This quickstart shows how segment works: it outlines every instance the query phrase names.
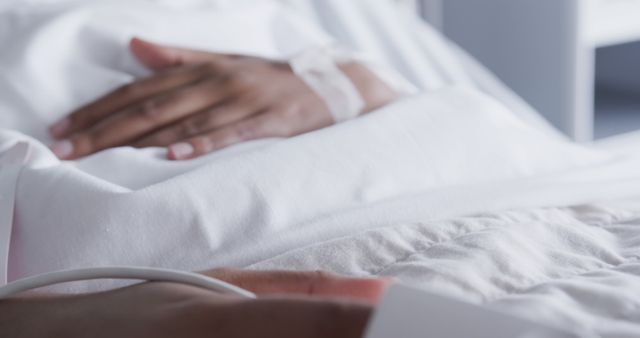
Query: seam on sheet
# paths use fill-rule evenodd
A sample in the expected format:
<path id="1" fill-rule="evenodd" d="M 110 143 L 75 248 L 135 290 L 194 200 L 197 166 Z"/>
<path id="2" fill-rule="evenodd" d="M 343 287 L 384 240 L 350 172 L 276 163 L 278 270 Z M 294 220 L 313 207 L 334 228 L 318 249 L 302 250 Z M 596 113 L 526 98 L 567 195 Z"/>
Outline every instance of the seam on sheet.
<path id="1" fill-rule="evenodd" d="M 421 245 L 412 246 L 415 250 L 406 255 L 392 261 L 374 270 L 363 269 L 362 271 L 371 275 L 377 275 L 394 266 L 400 263 L 405 262 L 416 255 L 424 254 L 437 247 L 457 240 L 478 232 L 494 229 L 500 230 L 505 228 L 504 224 L 510 221 L 517 221 L 521 222 L 524 220 L 517 220 L 512 217 L 511 212 L 508 212 L 503 215 L 492 214 L 486 215 L 482 215 L 478 217 L 472 217 L 456 219 L 452 220 L 452 222 L 458 223 L 462 221 L 470 220 L 477 221 L 490 220 L 495 223 L 479 229 L 472 229 L 441 241 L 428 243 L 420 242 Z M 573 220 L 581 224 L 599 229 L 602 228 L 599 226 L 591 225 L 572 216 L 568 216 Z M 544 220 L 536 218 L 529 213 L 527 221 L 544 221 Z M 542 210 L 555 211 L 569 211 L 565 208 L 554 208 L 550 209 L 544 209 Z M 417 223 L 413 225 L 424 225 L 424 223 Z M 612 225 L 611 221 L 608 225 Z M 506 217 L 510 219 L 503 219 Z"/>
<path id="2" fill-rule="evenodd" d="M 512 296 L 524 294 L 533 288 L 545 285 L 551 283 L 575 278 L 583 276 L 587 274 L 592 273 L 603 271 L 608 271 L 623 267 L 627 265 L 640 265 L 640 260 L 636 259 L 631 259 L 628 261 L 626 261 L 619 264 L 608 264 L 609 266 L 581 271 L 575 273 L 557 277 L 535 284 L 530 285 L 526 287 L 516 289 L 512 292 L 507 292 L 503 295 L 495 297 L 487 297 L 484 301 L 488 303 L 498 302 Z M 616 271 L 622 274 L 626 274 L 634 276 L 640 279 L 640 275 L 636 275 L 630 274 L 626 272 L 620 271 Z"/>
<path id="3" fill-rule="evenodd" d="M 503 228 L 495 225 L 497 224 L 493 224 L 490 226 L 486 226 L 481 229 L 471 229 L 461 233 L 458 233 L 453 236 L 440 241 L 429 242 L 428 237 L 426 241 L 421 241 L 416 246 L 410 245 L 415 249 L 408 254 L 392 261 L 375 270 L 371 271 L 364 268 L 363 271 L 372 275 L 376 275 L 395 265 L 406 261 L 415 255 L 419 254 L 423 254 L 436 247 L 442 245 L 452 242 L 478 232 L 493 229 L 499 229 Z M 506 223 L 506 220 L 495 218 L 482 216 L 480 217 L 454 219 L 450 222 L 455 223 L 460 223 L 467 220 L 480 221 L 489 219 L 493 221 L 497 221 L 502 223 Z M 416 223 L 411 226 L 422 226 L 427 225 L 424 223 Z M 421 237 L 426 237 L 424 234 L 420 233 Z"/>
<path id="4" fill-rule="evenodd" d="M 490 303 L 499 301 L 513 295 L 524 294 L 529 290 L 536 287 L 553 282 L 560 281 L 582 276 L 586 274 L 602 271 L 607 271 L 622 267 L 626 265 L 636 264 L 640 264 L 640 259 L 635 257 L 633 258 L 626 258 L 624 262 L 617 264 L 604 263 L 605 266 L 589 269 L 582 269 L 570 274 L 562 275 L 537 282 L 533 282 L 526 286 L 518 288 L 514 288 L 510 291 L 499 288 L 503 293 L 494 297 L 486 296 L 482 298 L 483 303 Z M 385 270 L 392 267 L 397 264 L 404 262 L 412 256 L 413 254 L 401 260 L 399 260 L 392 264 L 387 265 L 382 269 L 376 272 L 371 272 L 363 269 L 363 271 L 373 277 L 377 276 Z M 639 278 L 640 278 L 640 275 L 632 275 Z"/>
<path id="5" fill-rule="evenodd" d="M 424 254 L 437 247 L 457 240 L 481 231 L 493 229 L 505 229 L 499 225 L 511 221 L 515 221 L 511 215 L 507 213 L 506 217 L 511 219 L 505 219 L 497 215 L 482 215 L 481 217 L 463 218 L 453 221 L 476 220 L 488 219 L 499 223 L 479 229 L 473 229 L 442 241 L 430 243 L 427 245 L 415 246 L 416 249 L 409 254 L 388 263 L 377 269 L 362 269 L 362 272 L 371 276 L 377 276 L 383 273 L 387 270 L 399 264 L 407 261 L 414 256 Z M 577 269 L 578 271 L 548 279 L 530 283 L 526 286 L 518 288 L 514 287 L 509 291 L 499 285 L 495 285 L 504 293 L 491 297 L 483 297 L 483 301 L 488 302 L 494 302 L 512 295 L 521 294 L 532 288 L 546 283 L 568 279 L 594 272 L 612 270 L 628 264 L 635 264 L 640 263 L 640 256 L 636 255 L 627 256 L 620 254 L 624 261 L 617 264 L 608 263 L 599 259 L 601 266 L 593 268 L 581 269 Z M 605 227 L 614 225 L 615 219 L 608 222 L 600 222 L 596 225 L 579 219 L 574 216 L 568 216 L 573 220 L 585 226 L 600 229 Z M 534 217 L 529 217 L 528 221 L 545 221 Z M 565 208 L 558 208 L 556 209 L 548 209 L 555 211 L 569 211 Z M 419 222 L 417 225 L 423 224 Z M 526 216 L 532 216 L 531 214 Z M 419 244 L 425 244 L 424 242 Z"/>
<path id="6" fill-rule="evenodd" d="M 446 239 L 442 241 L 433 242 L 429 243 L 419 243 L 424 245 L 415 246 L 415 250 L 406 255 L 392 261 L 375 270 L 371 271 L 366 269 L 363 269 L 364 272 L 375 276 L 381 273 L 397 264 L 405 262 L 414 256 L 417 255 L 426 253 L 432 249 L 437 247 L 457 240 L 465 237 L 474 233 L 481 231 L 485 231 L 491 229 L 501 229 L 498 227 L 493 226 L 491 227 L 486 227 L 480 230 L 476 229 L 470 230 L 466 232 Z"/>
<path id="7" fill-rule="evenodd" d="M 383 266 L 376 270 L 371 271 L 369 270 L 363 269 L 364 272 L 374 276 L 382 273 L 386 270 L 400 263 L 403 263 L 407 261 L 411 258 L 417 255 L 423 255 L 427 253 L 431 250 L 439 246 L 456 240 L 467 236 L 478 231 L 472 231 L 467 233 L 457 236 L 446 241 L 439 242 L 433 243 L 431 245 L 412 252 L 411 253 Z M 618 265 L 603 262 L 603 264 L 612 267 L 614 267 Z M 488 230 L 493 228 L 500 229 L 495 227 L 490 227 L 483 230 Z M 624 255 L 623 258 L 628 259 Z"/>

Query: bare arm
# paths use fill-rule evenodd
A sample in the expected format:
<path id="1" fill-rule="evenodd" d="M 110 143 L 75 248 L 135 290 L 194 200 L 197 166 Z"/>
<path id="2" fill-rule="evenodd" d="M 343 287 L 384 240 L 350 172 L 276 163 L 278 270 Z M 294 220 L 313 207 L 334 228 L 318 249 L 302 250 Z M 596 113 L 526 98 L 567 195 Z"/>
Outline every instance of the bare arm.
<path id="1" fill-rule="evenodd" d="M 319 337 L 354 338 L 362 337 L 375 304 L 386 287 L 385 281 L 362 279 L 348 279 L 317 273 L 263 272 L 244 272 L 229 270 L 216 270 L 208 274 L 251 290 L 262 296 L 257 300 L 246 300 L 212 293 L 198 288 L 166 283 L 147 283 L 104 293 L 74 296 L 33 296 L 0 301 L 0 336 L 18 338 L 60 337 L 69 338 L 81 337 L 162 338 L 166 337 L 201 338 L 215 336 L 233 338 L 251 337 L 312 338 Z"/>

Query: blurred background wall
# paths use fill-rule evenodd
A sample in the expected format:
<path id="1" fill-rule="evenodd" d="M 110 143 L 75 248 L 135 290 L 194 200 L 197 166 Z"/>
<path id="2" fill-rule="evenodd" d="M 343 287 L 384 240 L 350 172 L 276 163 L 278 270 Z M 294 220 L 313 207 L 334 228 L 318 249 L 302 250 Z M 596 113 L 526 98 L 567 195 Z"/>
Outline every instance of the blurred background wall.
<path id="1" fill-rule="evenodd" d="M 537 109 L 557 127 L 576 140 L 585 141 L 640 130 L 640 0 L 404 0 L 417 6 L 424 17 L 495 72 L 499 77 Z"/>

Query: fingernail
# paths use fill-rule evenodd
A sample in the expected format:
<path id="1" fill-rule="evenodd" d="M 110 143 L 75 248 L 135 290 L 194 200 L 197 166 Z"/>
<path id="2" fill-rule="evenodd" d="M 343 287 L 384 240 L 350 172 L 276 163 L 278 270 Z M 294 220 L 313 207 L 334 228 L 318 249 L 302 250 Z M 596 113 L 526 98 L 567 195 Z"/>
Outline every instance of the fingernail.
<path id="1" fill-rule="evenodd" d="M 65 134 L 68 130 L 71 125 L 71 122 L 69 118 L 65 118 L 53 124 L 49 129 L 50 133 L 54 136 L 57 136 Z"/>
<path id="2" fill-rule="evenodd" d="M 192 156 L 195 150 L 193 146 L 189 143 L 176 143 L 178 144 L 171 145 L 169 148 L 169 154 L 171 158 L 179 160 L 184 159 L 186 159 Z"/>
<path id="3" fill-rule="evenodd" d="M 72 142 L 68 140 L 64 140 L 64 141 L 57 142 L 53 144 L 50 148 L 53 153 L 59 158 L 61 159 L 65 159 L 69 158 L 73 155 L 74 149 L 73 143 Z"/>

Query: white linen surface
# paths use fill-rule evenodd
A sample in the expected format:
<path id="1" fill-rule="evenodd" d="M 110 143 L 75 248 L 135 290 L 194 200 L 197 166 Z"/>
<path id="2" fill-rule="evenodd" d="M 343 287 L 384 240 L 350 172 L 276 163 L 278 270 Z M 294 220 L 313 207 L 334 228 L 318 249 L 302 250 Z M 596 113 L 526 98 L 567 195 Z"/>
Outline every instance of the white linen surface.
<path id="1" fill-rule="evenodd" d="M 640 337 L 640 219 L 638 214 L 620 210 L 587 206 L 570 208 L 555 208 L 480 214 L 474 216 L 443 221 L 427 221 L 403 224 L 378 229 L 296 251 L 252 266 L 256 269 L 321 269 L 349 275 L 391 277 L 410 285 L 435 291 L 522 315 L 547 324 L 606 337 Z"/>
<path id="2" fill-rule="evenodd" d="M 219 46 L 207 45 L 209 34 L 190 36 L 189 25 L 171 25 L 172 35 L 164 37 L 168 9 L 138 3 L 119 26 L 103 24 L 117 15 L 117 7 L 131 2 L 100 3 L 69 12 L 57 7 L 23 5 L 21 10 L 0 18 L 0 40 L 5 47 L 0 53 L 0 122 L 6 129 L 0 130 L 0 199 L 15 201 L 8 271 L 9 280 L 59 269 L 108 265 L 137 265 L 196 270 L 220 266 L 264 268 L 325 269 L 349 274 L 397 276 L 415 286 L 440 288 L 465 299 L 486 302 L 549 322 L 589 327 L 608 337 L 640 336 L 639 286 L 637 212 L 593 207 L 556 208 L 562 206 L 622 199 L 631 206 L 640 192 L 640 155 L 626 153 L 609 154 L 573 145 L 517 118 L 516 113 L 535 119 L 511 94 L 499 97 L 509 108 L 469 87 L 475 85 L 494 94 L 505 91 L 464 56 L 452 62 L 459 55 L 427 28 L 419 28 L 424 40 L 408 33 L 408 21 L 381 19 L 387 2 L 329 0 L 310 2 L 291 0 L 287 2 L 313 15 L 334 36 L 395 66 L 428 93 L 398 102 L 368 116 L 292 139 L 260 141 L 235 147 L 194 161 L 178 163 L 165 161 L 163 149 L 112 149 L 76 162 L 59 163 L 44 145 L 46 125 L 70 109 L 144 73 L 126 51 L 126 41 L 134 34 L 169 43 L 220 50 Z M 269 51 L 284 56 L 290 48 L 328 40 L 323 33 L 307 28 L 308 35 L 290 39 L 281 50 L 276 39 L 251 54 Z M 102 289 L 120 284 L 104 281 L 63 286 L 55 290 L 75 292 Z M 279 23 L 302 24 L 270 4 L 265 4 Z M 29 144 L 28 166 L 17 164 L 21 150 L 20 140 Z M 379 42 L 364 36 L 374 17 L 379 28 Z M 480 212 L 484 215 L 448 221 L 444 219 Z M 13 36 L 8 27 L 23 27 L 21 35 Z M 202 23 L 215 13 L 200 10 Z M 534 208 L 528 211 L 499 213 L 500 210 Z M 348 20 L 337 15 L 340 11 L 349 12 Z M 255 26 L 264 33 L 274 30 Z M 452 84 L 464 85 L 439 90 Z"/>
<path id="3" fill-rule="evenodd" d="M 193 162 L 170 163 L 151 150 L 141 151 L 125 148 L 103 152 L 76 163 L 58 163 L 47 149 L 35 143 L 31 158 L 31 166 L 23 169 L 18 183 L 9 275 L 10 279 L 70 267 L 117 264 L 144 265 L 191 269 L 225 265 L 243 265 L 321 240 L 346 235 L 383 224 L 434 212 L 413 202 L 406 204 L 413 212 L 392 212 L 381 218 L 377 215 L 364 216 L 357 225 L 346 227 L 333 221 L 337 213 L 368 207 L 393 199 L 446 187 L 495 182 L 529 176 L 555 173 L 610 161 L 606 155 L 546 137 L 544 133 L 523 123 L 495 101 L 468 89 L 447 89 L 405 100 L 362 118 L 292 139 L 244 146 L 249 148 L 232 149 Z M 18 139 L 13 132 L 0 135 L 0 149 L 7 148 Z"/>

